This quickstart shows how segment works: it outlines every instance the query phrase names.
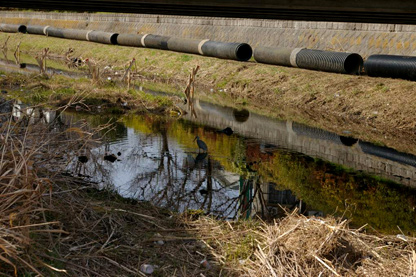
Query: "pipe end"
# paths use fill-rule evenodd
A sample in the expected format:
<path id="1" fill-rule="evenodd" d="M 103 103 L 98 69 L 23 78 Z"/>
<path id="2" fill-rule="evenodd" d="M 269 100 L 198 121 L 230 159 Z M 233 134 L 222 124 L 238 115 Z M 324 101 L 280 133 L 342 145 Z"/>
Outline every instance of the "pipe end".
<path id="1" fill-rule="evenodd" d="M 118 44 L 117 39 L 117 37 L 120 35 L 117 33 L 115 33 L 111 35 L 110 40 L 111 44 L 116 45 Z"/>
<path id="2" fill-rule="evenodd" d="M 26 33 L 27 31 L 27 27 L 24 25 L 19 25 L 18 30 L 18 32 L 22 33 Z"/>
<path id="3" fill-rule="evenodd" d="M 347 74 L 350 74 L 359 75 L 363 66 L 363 59 L 359 54 L 353 53 L 347 56 L 344 64 L 344 68 Z"/>
<path id="4" fill-rule="evenodd" d="M 250 45 L 246 43 L 242 43 L 238 45 L 236 49 L 236 56 L 239 61 L 247 61 L 252 57 L 253 51 Z"/>

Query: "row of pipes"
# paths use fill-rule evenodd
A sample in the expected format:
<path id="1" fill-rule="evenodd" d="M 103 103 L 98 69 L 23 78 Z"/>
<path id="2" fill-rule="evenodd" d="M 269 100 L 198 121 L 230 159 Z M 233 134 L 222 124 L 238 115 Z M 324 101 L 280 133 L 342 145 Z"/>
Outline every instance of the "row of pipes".
<path id="1" fill-rule="evenodd" d="M 251 46 L 246 43 L 233 43 L 212 41 L 208 39 L 197 39 L 183 38 L 146 34 L 122 34 L 92 30 L 72 29 L 35 25 L 0 24 L 0 31 L 5 32 L 17 33 L 17 32 L 62 38 L 89 41 L 100 43 L 126 46 L 151 48 L 167 50 L 241 61 L 247 61 L 253 56 L 254 60 L 260 63 L 297 67 L 307 69 L 339 73 L 359 75 L 363 73 L 373 77 L 386 77 L 416 80 L 416 57 L 395 55 L 370 55 L 365 62 L 359 54 L 298 48 L 291 49 L 278 47 L 269 47 L 259 46 L 254 49 L 254 54 Z"/>

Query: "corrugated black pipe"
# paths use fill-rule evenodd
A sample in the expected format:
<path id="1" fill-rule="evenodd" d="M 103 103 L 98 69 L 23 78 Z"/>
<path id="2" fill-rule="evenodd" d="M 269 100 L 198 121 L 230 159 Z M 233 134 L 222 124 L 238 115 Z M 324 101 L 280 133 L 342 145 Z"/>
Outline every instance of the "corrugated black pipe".
<path id="1" fill-rule="evenodd" d="M 353 53 L 336 52 L 306 49 L 302 49 L 297 53 L 296 58 L 296 63 L 299 68 L 302 68 L 316 70 L 331 72 L 351 74 L 359 74 L 361 69 L 363 65 L 363 59 L 359 54 Z"/>
<path id="2" fill-rule="evenodd" d="M 156 35 L 146 34 L 142 40 L 143 45 L 147 48 L 154 48 L 159 49 L 168 50 L 168 45 L 167 43 L 170 38 L 171 37 Z"/>
<path id="3" fill-rule="evenodd" d="M 264 63 L 271 64 L 286 66 L 293 66 L 291 63 L 291 55 L 294 49 L 275 47 L 269 47 L 259 46 L 254 49 L 254 51 L 253 56 L 256 61 L 260 63 Z"/>
<path id="4" fill-rule="evenodd" d="M 22 33 L 26 33 L 27 28 L 26 27 L 25 25 L 13 24 L 0 24 L 0 31 L 5 32 L 14 33 L 18 33 L 18 32 Z"/>
<path id="5" fill-rule="evenodd" d="M 413 155 L 405 153 L 398 152 L 397 150 L 391 148 L 378 146 L 374 145 L 370 143 L 359 141 L 359 145 L 364 153 L 369 154 L 386 159 L 413 166 L 416 166 L 416 157 Z"/>
<path id="6" fill-rule="evenodd" d="M 27 33 L 30 34 L 45 35 L 46 29 L 50 26 L 33 25 L 27 25 Z"/>
<path id="7" fill-rule="evenodd" d="M 145 47 L 142 41 L 144 37 L 144 35 L 138 34 L 119 34 L 117 37 L 117 44 L 124 46 L 143 47 Z"/>
<path id="8" fill-rule="evenodd" d="M 234 43 L 220 42 L 208 41 L 203 44 L 201 48 L 203 55 L 226 59 L 231 59 L 241 61 L 245 61 L 249 60 L 252 56 L 252 49 L 250 45 L 246 43 Z"/>
<path id="9" fill-rule="evenodd" d="M 86 34 L 86 39 L 89 41 L 107 44 L 117 44 L 117 38 L 119 34 L 117 33 L 113 33 L 101 31 L 88 31 Z"/>
<path id="10" fill-rule="evenodd" d="M 86 41 L 87 39 L 87 35 L 90 31 L 89 30 L 71 29 L 60 28 L 50 27 L 45 27 L 44 31 L 47 36 L 69 39 L 80 40 Z"/>
<path id="11" fill-rule="evenodd" d="M 367 75 L 373 77 L 385 77 L 406 79 L 416 81 L 416 57 L 412 56 L 388 55 L 370 55 L 364 64 L 364 69 Z"/>

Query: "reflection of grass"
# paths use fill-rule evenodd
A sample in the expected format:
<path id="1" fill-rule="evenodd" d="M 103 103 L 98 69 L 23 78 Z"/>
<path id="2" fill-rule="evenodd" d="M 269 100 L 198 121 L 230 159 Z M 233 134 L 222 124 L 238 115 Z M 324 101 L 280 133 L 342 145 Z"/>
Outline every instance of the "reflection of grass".
<path id="1" fill-rule="evenodd" d="M 259 173 L 271 181 L 277 182 L 280 188 L 291 189 L 296 195 L 315 208 L 331 214 L 336 211 L 340 214 L 350 211 L 354 224 L 361 225 L 368 223 L 374 228 L 387 233 L 397 232 L 397 226 L 406 231 L 416 231 L 416 219 L 412 209 L 416 200 L 414 190 L 377 177 L 375 178 L 365 174 L 353 172 L 320 160 L 311 160 L 307 158 L 290 154 L 276 154 L 270 163 L 260 165 Z"/>

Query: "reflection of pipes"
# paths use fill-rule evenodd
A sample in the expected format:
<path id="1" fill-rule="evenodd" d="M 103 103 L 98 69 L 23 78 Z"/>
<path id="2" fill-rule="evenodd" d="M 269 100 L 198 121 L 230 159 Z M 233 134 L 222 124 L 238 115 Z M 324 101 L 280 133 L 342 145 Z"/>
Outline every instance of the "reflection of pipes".
<path id="1" fill-rule="evenodd" d="M 358 141 L 358 139 L 351 137 L 341 136 L 339 137 L 342 144 L 346 146 L 351 146 L 355 145 Z"/>
<path id="2" fill-rule="evenodd" d="M 339 144 L 341 143 L 339 135 L 338 135 L 334 133 L 328 132 L 324 130 L 312 127 L 294 122 L 292 124 L 293 131 L 298 135 L 300 135 L 312 138 L 324 140 L 328 140 L 336 143 Z"/>
<path id="3" fill-rule="evenodd" d="M 233 113 L 234 119 L 238 122 L 246 122 L 248 119 L 250 115 L 250 112 L 246 109 L 239 110 L 235 109 L 233 109 Z"/>
<path id="4" fill-rule="evenodd" d="M 378 146 L 374 145 L 370 143 L 359 141 L 359 145 L 364 153 L 373 155 L 386 159 L 394 161 L 413 166 L 416 166 L 416 157 L 410 154 L 402 153 L 395 150 L 391 148 Z"/>

